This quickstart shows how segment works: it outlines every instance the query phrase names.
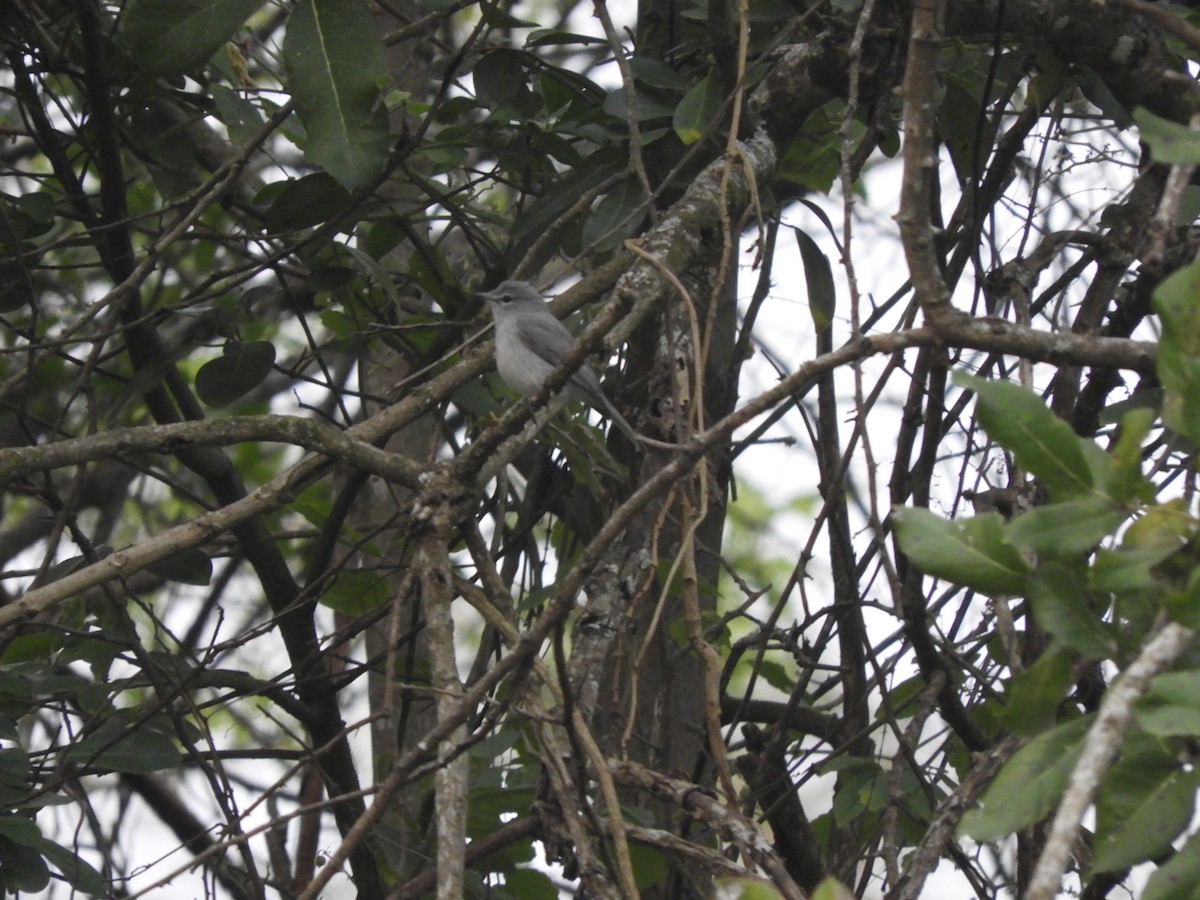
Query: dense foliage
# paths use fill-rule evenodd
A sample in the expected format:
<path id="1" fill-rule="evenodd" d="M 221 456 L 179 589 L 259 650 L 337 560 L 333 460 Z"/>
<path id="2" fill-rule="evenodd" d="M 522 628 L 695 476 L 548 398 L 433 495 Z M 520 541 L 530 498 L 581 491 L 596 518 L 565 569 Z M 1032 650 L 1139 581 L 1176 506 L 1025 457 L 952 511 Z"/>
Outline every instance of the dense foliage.
<path id="1" fill-rule="evenodd" d="M 632 7 L 346 0 L 16 0 L 0 7 L 0 504 L 0 895 L 444 898 L 971 896 L 1195 897 L 1200 889 L 1200 838 L 1194 829 L 1200 706 L 1200 566 L 1194 447 L 1200 442 L 1200 266 L 1196 246 L 1200 31 L 1190 10 L 1130 0 L 920 0 L 655 2 Z M 552 292 L 580 341 L 539 395 L 517 399 L 497 379 L 480 291 L 513 276 Z M 588 356 L 644 445 L 577 409 L 534 418 Z"/>

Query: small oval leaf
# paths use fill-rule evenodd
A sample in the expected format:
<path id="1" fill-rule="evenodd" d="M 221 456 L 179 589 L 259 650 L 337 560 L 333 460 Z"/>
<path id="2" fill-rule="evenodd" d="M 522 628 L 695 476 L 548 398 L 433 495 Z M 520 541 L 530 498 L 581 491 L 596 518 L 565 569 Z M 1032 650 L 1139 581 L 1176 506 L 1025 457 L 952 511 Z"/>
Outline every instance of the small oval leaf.
<path id="1" fill-rule="evenodd" d="M 205 554 L 196 548 L 188 548 L 174 555 L 149 565 L 148 570 L 165 580 L 192 585 L 205 586 L 210 583 L 212 574 L 212 560 Z"/>
<path id="2" fill-rule="evenodd" d="M 195 383 L 196 390 L 202 401 L 211 406 L 226 406 L 238 400 L 258 385 L 270 372 L 275 359 L 275 348 L 270 342 L 234 342 L 226 345 L 222 356 L 207 363 L 197 372 Z"/>

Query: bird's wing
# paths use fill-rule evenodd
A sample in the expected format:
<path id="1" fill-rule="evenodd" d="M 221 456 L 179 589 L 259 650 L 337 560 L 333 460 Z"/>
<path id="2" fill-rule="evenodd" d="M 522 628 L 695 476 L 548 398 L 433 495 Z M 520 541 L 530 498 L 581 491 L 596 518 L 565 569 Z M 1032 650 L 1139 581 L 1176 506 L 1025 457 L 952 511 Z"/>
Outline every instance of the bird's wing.
<path id="1" fill-rule="evenodd" d="M 551 317 L 544 318 L 540 317 L 525 317 L 520 328 L 516 330 L 525 349 L 534 354 L 554 368 L 562 357 L 572 346 L 574 341 L 569 331 L 557 320 Z"/>

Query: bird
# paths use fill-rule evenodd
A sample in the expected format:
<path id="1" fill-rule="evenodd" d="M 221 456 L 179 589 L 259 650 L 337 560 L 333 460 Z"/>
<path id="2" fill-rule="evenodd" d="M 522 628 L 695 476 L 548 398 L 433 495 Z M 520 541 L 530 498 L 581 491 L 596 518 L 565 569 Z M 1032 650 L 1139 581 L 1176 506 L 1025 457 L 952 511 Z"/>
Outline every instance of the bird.
<path id="1" fill-rule="evenodd" d="M 540 291 L 527 281 L 507 280 L 492 290 L 477 294 L 487 304 L 495 321 L 497 369 L 504 383 L 524 396 L 535 393 L 575 343 L 575 339 L 564 325 L 554 316 Z M 603 392 L 598 377 L 588 364 L 584 363 L 572 375 L 563 392 L 565 399 L 579 400 L 608 417 L 619 430 L 632 441 L 646 441 L 632 427 Z"/>

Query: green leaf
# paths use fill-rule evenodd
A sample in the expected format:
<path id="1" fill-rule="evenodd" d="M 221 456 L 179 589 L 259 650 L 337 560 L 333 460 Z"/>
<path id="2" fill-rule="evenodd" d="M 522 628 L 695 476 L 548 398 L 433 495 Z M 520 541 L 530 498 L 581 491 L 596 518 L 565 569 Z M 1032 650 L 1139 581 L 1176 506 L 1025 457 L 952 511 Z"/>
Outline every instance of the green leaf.
<path id="1" fill-rule="evenodd" d="M 853 900 L 854 895 L 851 890 L 831 876 L 823 879 L 817 886 L 811 895 L 811 900 Z"/>
<path id="2" fill-rule="evenodd" d="M 62 875 L 65 880 L 81 893 L 95 897 L 112 896 L 109 883 L 95 868 L 70 850 L 46 838 L 43 838 L 33 845 Z"/>
<path id="3" fill-rule="evenodd" d="M 46 659 L 59 648 L 60 643 L 55 636 L 48 632 L 37 633 L 20 635 L 11 640 L 0 654 L 0 664 L 10 664 L 35 659 Z M 0 750 L 0 754 L 7 752 Z"/>
<path id="4" fill-rule="evenodd" d="M 1121 416 L 1118 438 L 1110 453 L 1111 467 L 1107 481 L 1104 487 L 1116 503 L 1130 505 L 1152 502 L 1156 493 L 1154 487 L 1142 473 L 1142 446 L 1158 416 L 1156 411 L 1149 408 L 1131 407 Z"/>
<path id="5" fill-rule="evenodd" d="M 1162 335 L 1159 345 L 1156 367 L 1159 379 L 1164 387 L 1163 417 L 1166 424 L 1194 442 L 1200 442 L 1200 262 L 1195 262 L 1174 273 L 1160 284 L 1153 294 L 1153 305 L 1162 322 Z"/>
<path id="6" fill-rule="evenodd" d="M 684 96 L 675 109 L 672 120 L 672 126 L 676 134 L 685 145 L 693 144 L 701 138 L 712 126 L 720 112 L 724 97 L 716 79 L 711 76 L 706 76 Z"/>
<path id="7" fill-rule="evenodd" d="M 1140 725 L 1149 733 L 1161 736 L 1191 736 L 1200 735 L 1200 670 L 1163 673 L 1152 681 L 1149 689 L 1135 707 L 1135 714 Z"/>
<path id="8" fill-rule="evenodd" d="M 1098 609 L 1091 603 L 1079 575 L 1069 568 L 1053 563 L 1046 563 L 1039 566 L 1030 576 L 1026 594 L 1036 622 L 1063 645 L 1084 656 L 1094 659 L 1104 659 L 1113 656 L 1118 649 L 1112 626 L 1102 621 L 1103 609 Z"/>
<path id="9" fill-rule="evenodd" d="M 803 262 L 810 312 L 817 330 L 823 331 L 831 326 L 836 306 L 836 293 L 830 264 L 828 259 L 811 236 L 796 227 L 794 230 Z"/>
<path id="10" fill-rule="evenodd" d="M 1193 165 L 1200 164 L 1200 132 L 1194 131 L 1187 126 L 1163 118 L 1139 106 L 1133 113 L 1133 118 L 1138 127 L 1141 139 L 1150 146 L 1155 161 L 1171 165 Z"/>
<path id="11" fill-rule="evenodd" d="M 668 872 L 667 860 L 663 852 L 655 847 L 631 843 L 629 847 L 631 863 L 634 875 L 635 883 L 640 890 L 647 890 L 662 881 Z M 515 891 L 514 896 L 524 899 L 526 894 Z M 556 890 L 552 897 L 556 898 L 560 895 Z"/>
<path id="12" fill-rule="evenodd" d="M 480 9 L 482 21 L 493 28 L 498 29 L 505 29 L 531 27 L 537 27 L 540 23 L 533 21 L 519 19 L 497 5 L 491 4 L 483 4 Z"/>
<path id="13" fill-rule="evenodd" d="M 1089 715 L 1065 723 L 1031 741 L 1009 760 L 983 796 L 979 808 L 969 811 L 960 822 L 959 833 L 980 841 L 996 840 L 1044 818 L 1055 808 L 1083 746 L 1093 716 Z"/>
<path id="14" fill-rule="evenodd" d="M 166 580 L 186 584 L 204 586 L 210 584 L 212 573 L 212 561 L 206 554 L 195 548 L 190 548 L 149 565 L 148 569 L 154 574 Z"/>
<path id="15" fill-rule="evenodd" d="M 0 816 L 0 835 L 17 844 L 24 846 L 31 846 L 41 839 L 42 835 L 36 822 L 30 817 L 19 815 L 6 814 Z"/>
<path id="16" fill-rule="evenodd" d="M 388 76 L 383 44 L 374 19 L 364 0 L 298 0 L 287 24 L 283 51 L 289 86 L 307 133 L 306 158 L 324 167 L 345 188 L 352 191 L 367 185 L 381 170 L 388 151 L 389 139 L 383 103 L 379 102 L 379 86 L 386 83 Z"/>
<path id="17" fill-rule="evenodd" d="M 1105 775 L 1097 796 L 1096 807 L 1097 824 L 1091 872 L 1119 871 L 1144 861 L 1157 858 L 1171 849 L 1172 841 L 1186 828 L 1191 819 L 1197 790 L 1200 785 L 1200 770 L 1187 771 L 1179 763 L 1176 752 L 1163 742 L 1144 735 L 1132 735 L 1127 740 L 1120 758 Z"/>
<path id="18" fill-rule="evenodd" d="M 834 138 L 803 134 L 791 141 L 780 160 L 778 174 L 780 178 L 809 188 L 819 193 L 828 193 L 839 171 L 839 153 L 840 141 Z"/>
<path id="19" fill-rule="evenodd" d="M 918 701 L 921 694 L 929 684 L 923 675 L 918 674 L 910 677 L 891 688 L 887 693 L 887 704 L 881 704 L 874 715 L 877 720 L 887 720 L 892 716 L 901 719 L 912 716 L 919 710 Z"/>
<path id="20" fill-rule="evenodd" d="M 527 898 L 531 900 L 555 900 L 558 896 L 558 890 L 554 883 L 545 873 L 530 868 L 519 868 L 505 874 L 505 885 L 514 897 Z"/>
<path id="21" fill-rule="evenodd" d="M 1044 559 L 1070 557 L 1086 553 L 1115 531 L 1127 517 L 1127 512 L 1114 506 L 1110 501 L 1098 494 L 1078 499 L 1036 507 L 1012 520 L 1005 528 L 1006 537 L 1013 545 L 1029 550 Z"/>
<path id="22" fill-rule="evenodd" d="M 210 87 L 217 116 L 228 130 L 231 141 L 240 144 L 250 140 L 262 127 L 264 123 L 261 113 L 256 105 L 224 85 L 215 84 Z"/>
<path id="23" fill-rule="evenodd" d="M 508 49 L 496 49 L 483 54 L 475 65 L 473 72 L 473 79 L 476 98 L 486 108 L 495 109 L 527 89 L 528 76 L 525 65 L 528 55 L 519 51 Z"/>
<path id="24" fill-rule="evenodd" d="M 351 201 L 350 193 L 327 172 L 317 172 L 299 179 L 293 179 L 268 185 L 261 190 L 255 198 L 256 204 L 266 204 L 262 214 L 265 225 L 273 232 L 283 232 L 308 228 L 325 223 L 345 210 Z"/>
<path id="25" fill-rule="evenodd" d="M 530 33 L 525 42 L 526 47 L 569 45 L 578 45 L 582 46 L 606 44 L 606 40 L 601 37 L 587 35 L 550 29 L 540 28 Z"/>
<path id="26" fill-rule="evenodd" d="M 134 719 L 135 711 L 122 711 L 123 714 L 106 721 L 77 743 L 66 749 L 65 758 L 69 761 L 89 765 L 98 769 L 134 773 L 148 773 L 176 767 L 180 764 L 181 755 L 172 738 L 146 721 Z"/>
<path id="27" fill-rule="evenodd" d="M 35 893 L 41 891 L 48 885 L 50 878 L 49 868 L 41 854 L 32 846 L 15 842 L 6 836 L 0 834 L 0 876 L 3 880 L 3 886 L 11 891 Z"/>
<path id="28" fill-rule="evenodd" d="M 1166 598 L 1166 610 L 1171 619 L 1190 628 L 1196 629 L 1200 628 L 1200 567 L 1193 567 L 1189 573 L 1186 588 L 1181 591 L 1171 591 Z"/>
<path id="29" fill-rule="evenodd" d="M 1072 655 L 1060 648 L 1045 653 L 1031 666 L 1012 680 L 1006 698 L 1006 704 L 1003 720 L 1014 733 L 1024 736 L 1031 736 L 1042 732 L 1054 725 L 1058 708 L 1073 680 Z"/>
<path id="30" fill-rule="evenodd" d="M 681 93 L 687 92 L 692 86 L 690 81 L 685 74 L 676 70 L 664 61 L 649 56 L 639 55 L 630 60 L 630 68 L 635 80 L 650 87 Z"/>
<path id="31" fill-rule="evenodd" d="M 840 825 L 847 825 L 868 811 L 880 809 L 886 801 L 888 789 L 888 775 L 875 761 L 857 760 L 855 765 L 839 768 L 839 783 L 833 800 L 832 811 L 835 821 Z"/>
<path id="32" fill-rule="evenodd" d="M 1141 894 L 1140 900 L 1197 900 L 1197 886 L 1200 882 L 1200 835 L 1193 835 L 1176 854 L 1152 874 Z"/>
<path id="33" fill-rule="evenodd" d="M 391 592 L 387 579 L 375 572 L 356 570 L 340 572 L 331 587 L 322 594 L 319 601 L 322 605 L 351 616 L 366 614 L 378 608 L 390 598 Z"/>
<path id="34" fill-rule="evenodd" d="M 672 116 L 677 107 L 663 100 L 657 94 L 635 89 L 637 119 L 639 123 Z M 623 121 L 628 119 L 630 112 L 624 88 L 618 88 L 606 95 L 603 105 L 604 112 Z"/>
<path id="35" fill-rule="evenodd" d="M 956 520 L 947 520 L 922 508 L 908 508 L 897 511 L 894 516 L 901 549 L 925 573 L 990 594 L 1020 594 L 1030 567 L 1018 551 L 1003 540 L 1002 517 L 994 513 Z"/>
<path id="36" fill-rule="evenodd" d="M 223 355 L 203 365 L 197 373 L 195 380 L 196 391 L 202 401 L 211 406 L 228 406 L 259 385 L 270 372 L 274 363 L 275 349 L 270 342 L 230 342 L 224 348 Z"/>
<path id="37" fill-rule="evenodd" d="M 140 71 L 152 76 L 171 76 L 192 71 L 203 65 L 240 26 L 262 5 L 261 0 L 131 0 L 122 13 L 116 39 L 118 45 Z"/>
<path id="38" fill-rule="evenodd" d="M 27 306 L 33 301 L 34 289 L 28 267 L 15 259 L 0 259 L 0 314 L 14 312 Z"/>
<path id="39" fill-rule="evenodd" d="M 19 747 L 7 747 L 0 750 L 0 802 L 8 806 L 29 795 L 31 789 L 30 766 L 28 755 Z"/>
<path id="40" fill-rule="evenodd" d="M 583 240 L 585 245 L 594 247 L 597 252 L 605 252 L 618 246 L 628 237 L 636 232 L 645 215 L 645 194 L 637 178 L 630 177 L 623 180 L 605 196 L 588 217 L 583 230 Z"/>
<path id="41" fill-rule="evenodd" d="M 1048 489 L 1052 499 L 1062 500 L 1090 493 L 1093 487 L 1092 471 L 1082 445 L 1086 443 L 1073 432 L 1069 425 L 1052 413 L 1037 396 L 1021 386 L 1007 382 L 986 380 L 956 372 L 955 382 L 975 392 L 980 420 L 989 435 L 999 444 L 1013 453 L 1019 465 L 1040 479 Z"/>

